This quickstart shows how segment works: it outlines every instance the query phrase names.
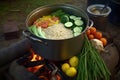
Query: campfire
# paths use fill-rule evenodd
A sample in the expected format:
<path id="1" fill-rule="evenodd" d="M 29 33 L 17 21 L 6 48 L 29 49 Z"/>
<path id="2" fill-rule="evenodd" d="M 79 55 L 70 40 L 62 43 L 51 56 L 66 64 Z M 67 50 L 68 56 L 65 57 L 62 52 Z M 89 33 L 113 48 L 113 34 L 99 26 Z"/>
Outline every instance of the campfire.
<path id="1" fill-rule="evenodd" d="M 18 64 L 23 66 L 27 68 L 26 69 L 30 72 L 31 72 L 41 80 L 61 80 L 65 79 L 65 77 L 67 78 L 66 74 L 65 76 L 64 74 L 60 69 L 61 68 L 57 68 L 60 67 L 60 66 L 52 61 L 49 61 L 36 54 L 33 49 L 30 49 L 29 54 L 28 55 L 21 58 L 17 60 L 17 62 Z"/>

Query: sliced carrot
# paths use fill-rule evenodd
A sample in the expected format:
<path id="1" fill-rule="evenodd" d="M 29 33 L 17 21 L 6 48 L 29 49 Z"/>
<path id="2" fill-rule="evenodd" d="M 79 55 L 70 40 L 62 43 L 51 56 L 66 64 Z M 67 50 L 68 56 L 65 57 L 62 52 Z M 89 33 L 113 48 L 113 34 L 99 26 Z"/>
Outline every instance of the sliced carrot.
<path id="1" fill-rule="evenodd" d="M 59 20 L 59 18 L 55 16 L 54 17 L 53 15 L 52 20 L 55 21 Z"/>

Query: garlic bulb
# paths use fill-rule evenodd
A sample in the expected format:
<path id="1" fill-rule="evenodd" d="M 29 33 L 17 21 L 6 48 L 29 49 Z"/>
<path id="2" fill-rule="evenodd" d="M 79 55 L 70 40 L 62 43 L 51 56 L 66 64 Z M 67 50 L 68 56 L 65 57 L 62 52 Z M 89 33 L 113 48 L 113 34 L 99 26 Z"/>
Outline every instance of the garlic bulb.
<path id="1" fill-rule="evenodd" d="M 91 42 L 95 48 L 99 50 L 100 52 L 103 51 L 104 51 L 104 49 L 103 45 L 101 41 L 97 39 L 91 39 Z"/>

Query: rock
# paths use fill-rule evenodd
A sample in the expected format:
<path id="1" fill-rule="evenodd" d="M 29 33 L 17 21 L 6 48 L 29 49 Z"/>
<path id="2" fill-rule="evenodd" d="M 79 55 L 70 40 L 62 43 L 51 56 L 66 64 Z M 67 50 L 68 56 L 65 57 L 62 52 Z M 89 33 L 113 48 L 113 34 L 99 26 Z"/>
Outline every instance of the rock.
<path id="1" fill-rule="evenodd" d="M 102 52 L 101 55 L 107 66 L 111 73 L 111 74 L 113 78 L 116 73 L 117 71 L 116 65 L 117 67 L 119 60 L 119 53 L 115 45 L 113 44 L 109 44 L 109 45 L 105 47 L 106 52 Z"/>
<path id="2" fill-rule="evenodd" d="M 120 54 L 120 36 L 118 36 L 114 38 L 113 41 L 113 42 L 116 46 L 119 51 Z"/>
<path id="3" fill-rule="evenodd" d="M 120 72 L 119 70 L 116 76 L 115 74 L 115 80 L 120 80 Z"/>

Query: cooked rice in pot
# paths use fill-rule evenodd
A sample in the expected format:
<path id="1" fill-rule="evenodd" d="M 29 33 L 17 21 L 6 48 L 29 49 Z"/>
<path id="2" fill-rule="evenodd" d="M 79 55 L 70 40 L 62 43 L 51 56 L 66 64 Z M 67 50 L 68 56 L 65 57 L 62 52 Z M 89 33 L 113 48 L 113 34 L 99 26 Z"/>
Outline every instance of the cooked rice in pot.
<path id="1" fill-rule="evenodd" d="M 73 33 L 72 30 L 65 28 L 63 24 L 61 23 L 57 24 L 56 24 L 52 26 L 50 26 L 47 28 L 42 29 L 45 33 L 46 38 L 49 39 L 56 39 L 54 40 L 59 39 L 63 39 L 72 38 L 73 37 Z"/>

